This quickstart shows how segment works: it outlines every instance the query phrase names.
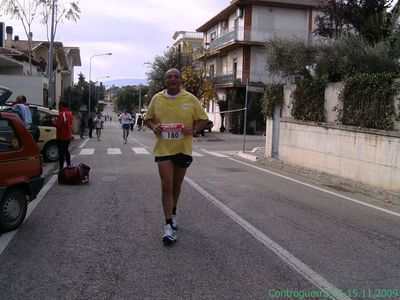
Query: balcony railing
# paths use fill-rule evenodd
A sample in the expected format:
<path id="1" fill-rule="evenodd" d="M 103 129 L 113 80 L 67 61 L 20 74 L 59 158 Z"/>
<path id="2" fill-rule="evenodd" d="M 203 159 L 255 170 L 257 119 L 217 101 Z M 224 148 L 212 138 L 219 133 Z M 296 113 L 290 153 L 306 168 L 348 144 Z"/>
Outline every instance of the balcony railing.
<path id="1" fill-rule="evenodd" d="M 211 42 L 209 48 L 211 52 L 218 49 L 225 45 L 234 43 L 235 42 L 263 43 L 276 36 L 279 37 L 294 37 L 308 41 L 310 40 L 309 32 L 306 30 L 299 30 L 273 29 L 250 27 L 247 26 L 243 27 L 238 27 L 233 29 L 227 33 L 220 36 L 216 38 Z"/>
<path id="2" fill-rule="evenodd" d="M 250 72 L 247 69 L 242 71 L 237 71 L 235 75 L 235 73 L 231 73 L 217 74 L 216 76 L 210 77 L 214 85 L 246 85 L 248 79 L 250 84 L 261 84 L 259 85 L 274 83 L 285 83 L 286 79 L 276 75 L 271 74 L 267 71 L 261 72 L 254 71 Z"/>

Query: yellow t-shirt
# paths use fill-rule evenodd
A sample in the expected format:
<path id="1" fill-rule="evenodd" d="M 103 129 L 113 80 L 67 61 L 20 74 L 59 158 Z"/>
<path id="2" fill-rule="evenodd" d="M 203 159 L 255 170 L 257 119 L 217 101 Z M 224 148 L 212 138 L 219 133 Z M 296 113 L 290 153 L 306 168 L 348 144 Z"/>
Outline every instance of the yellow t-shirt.
<path id="1" fill-rule="evenodd" d="M 164 124 L 163 135 L 157 135 L 157 139 L 154 148 L 154 152 L 155 156 L 166 156 L 181 153 L 188 155 L 192 155 L 192 135 L 184 135 L 179 132 L 182 127 L 193 127 L 194 121 L 197 120 L 207 120 L 208 117 L 198 99 L 192 94 L 182 89 L 180 93 L 176 98 L 172 99 L 168 98 L 164 90 L 154 95 L 149 105 L 145 118 L 146 120 L 151 119 L 157 124 Z"/>

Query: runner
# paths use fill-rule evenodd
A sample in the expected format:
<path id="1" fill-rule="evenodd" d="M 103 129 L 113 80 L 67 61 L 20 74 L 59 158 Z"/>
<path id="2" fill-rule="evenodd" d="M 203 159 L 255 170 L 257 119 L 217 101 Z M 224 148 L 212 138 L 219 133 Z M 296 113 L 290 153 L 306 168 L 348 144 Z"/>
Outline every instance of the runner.
<path id="1" fill-rule="evenodd" d="M 164 74 L 164 79 L 167 89 L 156 94 L 151 101 L 146 116 L 146 124 L 154 133 L 156 137 L 156 143 L 154 148 L 155 162 L 157 162 L 159 174 L 161 180 L 162 196 L 162 203 L 165 217 L 164 234 L 162 240 L 167 245 L 172 243 L 177 239 L 175 231 L 179 229 L 176 216 L 177 212 L 177 205 L 181 190 L 181 186 L 187 169 L 192 161 L 192 135 L 201 130 L 206 125 L 208 117 L 201 105 L 199 101 L 195 96 L 181 88 L 182 81 L 180 72 L 176 69 L 170 69 Z"/>
<path id="2" fill-rule="evenodd" d="M 124 112 L 120 114 L 119 119 L 120 123 L 122 124 L 123 136 L 123 143 L 126 144 L 127 144 L 127 138 L 129 135 L 130 124 L 132 120 L 132 116 L 128 113 L 126 108 L 122 111 Z"/>

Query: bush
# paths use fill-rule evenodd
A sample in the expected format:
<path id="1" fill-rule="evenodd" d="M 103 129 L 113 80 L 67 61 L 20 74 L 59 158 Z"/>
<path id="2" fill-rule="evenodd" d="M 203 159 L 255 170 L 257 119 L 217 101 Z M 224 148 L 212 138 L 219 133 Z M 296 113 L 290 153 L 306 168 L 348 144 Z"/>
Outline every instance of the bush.
<path id="1" fill-rule="evenodd" d="M 339 119 L 342 124 L 346 125 L 388 130 L 392 130 L 394 126 L 395 113 L 394 98 L 399 89 L 398 83 L 393 80 L 399 75 L 394 73 L 382 73 L 380 74 L 361 74 L 347 78 L 344 82 L 344 86 L 338 97 L 342 107 L 338 109 L 339 113 Z"/>
<path id="2" fill-rule="evenodd" d="M 296 89 L 292 95 L 292 108 L 291 113 L 294 118 L 298 120 L 305 121 L 324 122 L 325 120 L 324 101 L 325 103 L 325 90 L 326 82 L 322 80 L 304 80 L 298 84 Z"/>
<path id="3" fill-rule="evenodd" d="M 274 109 L 276 103 L 279 103 L 281 108 L 282 108 L 283 104 L 283 85 L 281 84 L 270 84 L 266 86 L 266 91 L 265 91 L 263 96 L 261 99 L 261 111 L 265 119 L 269 117 L 273 117 Z"/>

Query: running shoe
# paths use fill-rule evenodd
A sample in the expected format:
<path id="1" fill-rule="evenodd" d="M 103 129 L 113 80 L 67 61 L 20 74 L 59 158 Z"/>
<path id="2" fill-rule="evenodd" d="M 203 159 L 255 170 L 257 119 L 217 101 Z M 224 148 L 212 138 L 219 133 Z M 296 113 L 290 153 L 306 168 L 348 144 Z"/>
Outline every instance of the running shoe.
<path id="1" fill-rule="evenodd" d="M 164 245 L 170 245 L 174 242 L 176 241 L 177 237 L 173 229 L 172 229 L 170 224 L 166 224 L 165 226 L 164 224 L 164 233 L 162 241 L 163 241 Z"/>
<path id="2" fill-rule="evenodd" d="M 179 230 L 180 228 L 180 226 L 177 221 L 177 217 L 176 215 L 172 215 L 172 223 L 171 228 L 174 230 Z"/>

